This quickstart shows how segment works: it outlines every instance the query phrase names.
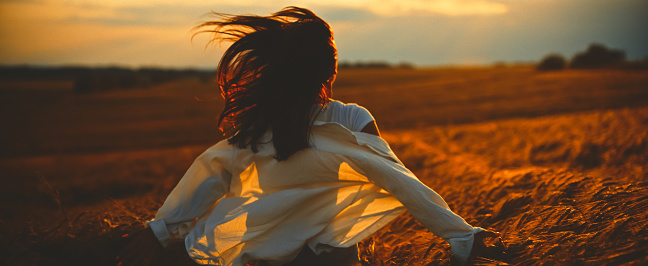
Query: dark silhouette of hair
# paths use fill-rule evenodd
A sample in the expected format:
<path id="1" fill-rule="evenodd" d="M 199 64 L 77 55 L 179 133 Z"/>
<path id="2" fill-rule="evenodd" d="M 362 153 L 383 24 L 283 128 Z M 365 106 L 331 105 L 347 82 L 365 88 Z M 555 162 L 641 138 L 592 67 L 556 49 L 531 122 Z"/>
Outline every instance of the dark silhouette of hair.
<path id="1" fill-rule="evenodd" d="M 331 93 L 325 84 L 330 84 L 336 72 L 337 52 L 329 24 L 308 9 L 293 7 L 288 7 L 269 16 L 242 15 L 238 16 L 215 13 L 220 19 L 203 23 L 196 28 L 215 27 L 214 29 L 201 31 L 215 34 L 212 41 L 218 40 L 234 42 L 223 55 L 217 70 L 217 80 L 225 100 L 225 107 L 219 118 L 219 125 L 225 136 L 229 138 L 229 143 L 241 148 L 250 147 L 254 152 L 258 151 L 257 146 L 267 131 L 272 130 L 272 140 L 276 151 L 275 158 L 280 161 L 309 146 L 309 136 L 314 117 L 328 103 Z"/>

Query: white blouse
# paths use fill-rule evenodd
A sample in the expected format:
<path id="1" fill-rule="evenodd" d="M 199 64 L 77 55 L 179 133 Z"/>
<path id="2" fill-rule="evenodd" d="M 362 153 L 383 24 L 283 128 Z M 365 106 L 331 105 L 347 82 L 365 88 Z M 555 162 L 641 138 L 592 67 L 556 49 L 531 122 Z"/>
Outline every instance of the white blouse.
<path id="1" fill-rule="evenodd" d="M 316 117 L 315 121 L 326 122 L 333 122 L 338 123 L 349 130 L 355 132 L 359 132 L 370 122 L 374 121 L 373 117 L 367 109 L 354 103 L 346 104 L 332 99 L 327 105 Z"/>
<path id="2" fill-rule="evenodd" d="M 296 153 L 280 163 L 273 158 L 275 151 L 268 132 L 265 143 L 259 145 L 257 153 L 230 145 L 224 140 L 213 146 L 197 158 L 157 212 L 155 219 L 147 222 L 163 245 L 173 238 L 183 238 L 190 257 L 200 264 L 215 265 L 243 265 L 254 260 L 284 263 L 291 261 L 306 243 L 317 255 L 334 247 L 350 247 L 378 230 L 407 209 L 413 216 L 433 233 L 447 240 L 455 257 L 461 262 L 465 262 L 469 256 L 475 233 L 484 229 L 471 226 L 453 212 L 439 195 L 418 180 L 397 158 L 382 138 L 358 131 L 374 119 L 367 110 L 356 105 L 331 102 L 316 119 L 311 134 L 312 147 Z"/>

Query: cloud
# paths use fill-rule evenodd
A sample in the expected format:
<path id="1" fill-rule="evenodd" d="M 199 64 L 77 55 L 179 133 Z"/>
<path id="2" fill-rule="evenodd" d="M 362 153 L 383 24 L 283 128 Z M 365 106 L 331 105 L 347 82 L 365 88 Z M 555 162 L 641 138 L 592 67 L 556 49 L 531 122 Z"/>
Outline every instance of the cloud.
<path id="1" fill-rule="evenodd" d="M 306 0 L 301 1 L 285 1 L 286 5 L 299 4 L 313 5 L 340 8 L 347 8 L 359 10 L 366 10 L 378 16 L 385 17 L 414 16 L 432 16 L 436 15 L 453 16 L 493 15 L 500 15 L 508 12 L 508 8 L 505 4 L 497 2 L 484 0 L 330 0 L 326 1 Z"/>
<path id="2" fill-rule="evenodd" d="M 471 0 L 402 0 L 398 1 L 382 0 L 377 0 L 366 7 L 378 15 L 390 17 L 396 16 L 419 15 L 423 16 L 430 15 L 464 16 L 473 15 L 498 15 L 506 13 L 508 10 L 506 5 L 489 1 Z"/>
<path id="3" fill-rule="evenodd" d="M 111 26 L 156 26 L 160 27 L 173 26 L 187 26 L 187 24 L 195 24 L 213 9 L 223 12 L 237 13 L 248 13 L 252 12 L 265 13 L 267 8 L 260 6 L 251 7 L 238 4 L 222 4 L 217 2 L 208 4 L 195 0 L 180 4 L 176 1 L 160 0 L 154 3 L 149 1 L 95 0 L 90 1 L 52 0 L 0 0 L 0 22 L 4 23 L 23 22 L 36 22 L 48 24 L 54 23 L 61 24 L 95 24 Z"/>
<path id="4" fill-rule="evenodd" d="M 341 59 L 350 61 L 361 60 L 378 60 L 387 59 L 393 62 L 406 61 L 421 65 L 438 64 L 488 63 L 498 61 L 527 61 L 538 60 L 550 52 L 561 53 L 568 57 L 587 48 L 590 43 L 599 42 L 613 48 L 624 49 L 630 59 L 638 59 L 648 56 L 648 35 L 644 34 L 648 23 L 648 18 L 643 11 L 648 9 L 648 2 L 641 0 L 605 0 L 593 2 L 587 0 L 553 1 L 530 1 L 508 0 L 506 3 L 510 10 L 506 14 L 494 16 L 419 16 L 385 17 L 377 21 L 358 22 L 342 27 L 333 25 Z"/>
<path id="5" fill-rule="evenodd" d="M 185 26 L 189 23 L 195 22 L 203 15 L 209 12 L 209 9 L 204 7 L 182 6 L 161 5 L 152 7 L 124 7 L 114 8 L 112 14 L 95 16 L 81 15 L 77 14 L 68 16 L 65 21 L 77 23 L 83 23 L 98 24 L 112 26 L 152 26 L 157 27 L 180 26 Z"/>
<path id="6" fill-rule="evenodd" d="M 90 23 L 117 26 L 139 25 L 160 26 L 171 26 L 195 21 L 211 10 L 235 14 L 267 14 L 278 11 L 282 7 L 292 5 L 309 7 L 328 20 L 333 21 L 354 21 L 386 17 L 443 15 L 452 16 L 485 15 L 503 14 L 507 12 L 507 5 L 483 0 L 336 0 L 323 1 L 309 0 L 295 0 L 273 1 L 249 0 L 230 1 L 218 0 L 193 0 L 183 1 L 181 5 L 175 0 L 159 0 L 154 3 L 149 1 L 109 0 L 88 0 L 84 1 L 70 0 L 0 0 L 2 20 L 23 20 L 76 23 Z"/>
<path id="7" fill-rule="evenodd" d="M 330 23 L 340 22 L 357 21 L 362 21 L 379 18 L 375 14 L 367 10 L 357 8 L 335 7 L 323 7 L 315 10 L 316 13 L 325 20 Z"/>

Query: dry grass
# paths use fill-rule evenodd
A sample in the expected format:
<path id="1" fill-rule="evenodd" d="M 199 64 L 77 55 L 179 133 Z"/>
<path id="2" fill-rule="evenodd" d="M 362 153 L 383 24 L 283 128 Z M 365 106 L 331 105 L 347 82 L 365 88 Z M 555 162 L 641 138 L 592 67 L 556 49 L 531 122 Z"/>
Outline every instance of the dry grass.
<path id="1" fill-rule="evenodd" d="M 647 215 L 648 195 L 648 106 L 648 72 L 572 71 L 540 73 L 525 67 L 496 68 L 407 70 L 355 70 L 339 74 L 335 98 L 365 105 L 374 113 L 385 137 L 399 156 L 423 181 L 442 195 L 454 210 L 474 225 L 501 231 L 507 247 L 505 254 L 496 261 L 481 260 L 481 264 L 613 265 L 646 263 L 648 243 Z M 215 124 L 220 102 L 211 100 L 217 95 L 209 85 L 193 81 L 182 81 L 141 90 L 121 91 L 90 95 L 74 95 L 65 90 L 24 91 L 1 87 L 3 105 L 2 122 L 12 130 L 2 131 L 1 186 L 0 239 L 3 265 L 46 264 L 116 265 L 114 258 L 124 241 L 124 236 L 151 218 L 196 155 L 219 139 Z M 431 234 L 407 213 L 360 243 L 362 260 L 368 265 L 425 265 L 450 264 L 447 244 Z"/>
<path id="2" fill-rule="evenodd" d="M 540 264 L 554 265 L 595 264 L 615 265 L 628 263 L 639 264 L 647 262 L 648 228 L 644 222 L 648 217 L 648 168 L 648 150 L 645 143 L 648 138 L 648 107 L 613 111 L 599 111 L 539 118 L 510 120 L 459 126 L 441 126 L 412 131 L 392 132 L 384 136 L 405 163 L 424 181 L 440 193 L 457 213 L 465 217 L 472 224 L 501 231 L 508 249 L 501 261 L 517 265 Z M 445 246 L 442 240 L 432 237 L 408 215 L 404 215 L 363 243 L 365 259 L 372 265 L 445 264 L 450 259 L 445 249 L 436 249 L 427 259 L 422 256 L 431 241 L 437 246 Z M 373 252 L 365 249 L 373 244 Z"/>

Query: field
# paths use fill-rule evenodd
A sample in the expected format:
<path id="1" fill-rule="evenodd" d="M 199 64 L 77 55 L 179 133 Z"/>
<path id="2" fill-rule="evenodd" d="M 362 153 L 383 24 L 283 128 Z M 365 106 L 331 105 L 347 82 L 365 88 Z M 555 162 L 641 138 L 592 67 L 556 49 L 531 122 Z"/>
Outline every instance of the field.
<path id="1" fill-rule="evenodd" d="M 648 261 L 648 71 L 574 70 L 539 72 L 529 65 L 492 67 L 412 69 L 346 69 L 340 72 L 334 88 L 334 99 L 362 104 L 373 113 L 383 135 L 397 155 L 422 181 L 442 195 L 453 209 L 473 225 L 501 231 L 503 244 L 492 242 L 502 254 L 494 260 L 480 260 L 481 264 L 510 265 L 642 265 Z M 82 94 L 73 93 L 71 80 L 55 82 L 0 80 L 2 130 L 0 134 L 0 190 L 0 245 L 2 265 L 62 264 L 116 265 L 115 256 L 125 241 L 124 235 L 143 226 L 144 221 L 150 219 L 195 157 L 208 147 L 222 139 L 216 124 L 222 103 L 214 83 L 188 79 L 142 88 Z M 405 213 L 387 226 L 360 243 L 361 257 L 365 265 L 450 265 L 448 246 Z"/>

